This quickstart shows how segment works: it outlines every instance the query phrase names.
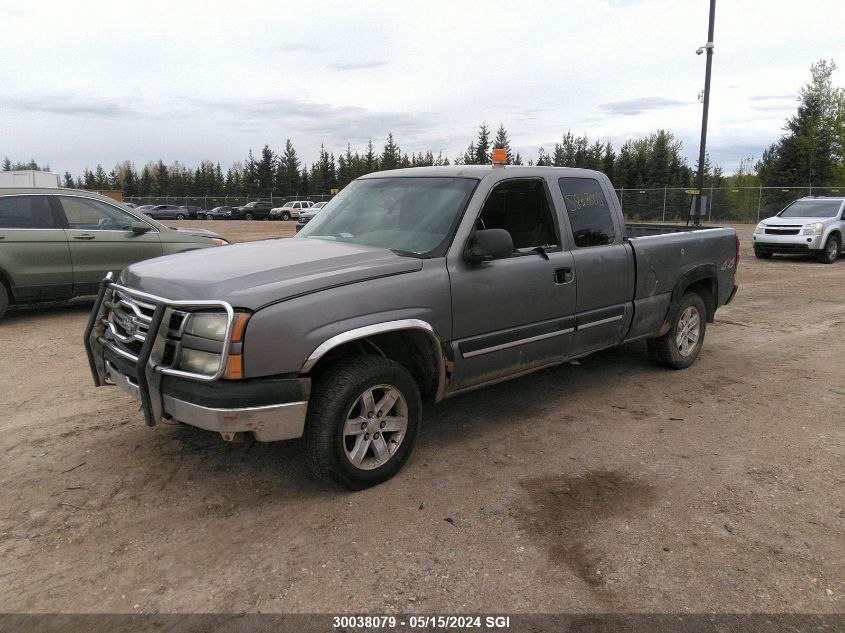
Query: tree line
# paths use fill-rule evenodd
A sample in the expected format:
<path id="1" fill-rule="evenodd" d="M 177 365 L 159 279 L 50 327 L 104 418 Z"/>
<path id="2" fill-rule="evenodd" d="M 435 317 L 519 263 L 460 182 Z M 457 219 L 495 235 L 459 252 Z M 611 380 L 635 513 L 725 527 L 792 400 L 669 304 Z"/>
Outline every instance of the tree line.
<path id="1" fill-rule="evenodd" d="M 403 152 L 391 131 L 379 151 L 371 139 L 362 152 L 348 145 L 337 156 L 321 145 L 317 159 L 310 166 L 301 161 L 289 138 L 279 152 L 265 144 L 256 157 L 250 149 L 244 161 L 235 162 L 224 173 L 219 162 L 205 160 L 193 169 L 178 161 L 168 165 L 161 160 L 147 163 L 138 170 L 131 161 L 122 161 L 107 172 L 100 164 L 76 177 L 65 171 L 62 183 L 68 187 L 99 190 L 118 189 L 127 197 L 146 196 L 212 196 L 235 195 L 291 197 L 295 195 L 324 194 L 342 188 L 357 177 L 375 171 L 421 166 L 450 165 L 450 159 L 441 152 Z M 831 77 L 837 66 L 833 61 L 822 60 L 811 66 L 811 80 L 800 92 L 797 112 L 787 119 L 782 137 L 763 152 L 756 164 L 752 156 L 743 159 L 733 176 L 726 178 L 721 168 L 705 160 L 705 187 L 777 186 L 820 186 L 845 184 L 845 89 L 833 85 Z M 536 160 L 528 160 L 527 165 L 592 168 L 606 173 L 617 189 L 641 189 L 692 186 L 698 166 L 690 167 L 683 155 L 683 144 L 671 132 L 661 129 L 642 138 L 626 140 L 617 151 L 611 143 L 566 131 L 550 150 L 540 146 Z M 524 165 L 520 152 L 513 152 L 506 127 L 500 123 L 495 133 L 483 122 L 464 152 L 454 158 L 454 165 L 490 164 L 494 147 L 506 149 L 507 164 Z M 1 169 L 39 169 L 36 161 L 13 163 L 7 156 Z"/>

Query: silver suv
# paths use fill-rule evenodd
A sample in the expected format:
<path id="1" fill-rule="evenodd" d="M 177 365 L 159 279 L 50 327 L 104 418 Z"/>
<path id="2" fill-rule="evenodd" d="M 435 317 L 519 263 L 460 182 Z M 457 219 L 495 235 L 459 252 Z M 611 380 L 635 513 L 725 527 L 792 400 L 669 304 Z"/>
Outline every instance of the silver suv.
<path id="1" fill-rule="evenodd" d="M 814 255 L 820 262 L 830 264 L 837 259 L 843 246 L 843 235 L 845 231 L 845 197 L 805 197 L 794 201 L 775 216 L 765 219 L 758 224 L 753 235 L 753 244 L 756 258 L 767 259 L 776 253 Z"/>

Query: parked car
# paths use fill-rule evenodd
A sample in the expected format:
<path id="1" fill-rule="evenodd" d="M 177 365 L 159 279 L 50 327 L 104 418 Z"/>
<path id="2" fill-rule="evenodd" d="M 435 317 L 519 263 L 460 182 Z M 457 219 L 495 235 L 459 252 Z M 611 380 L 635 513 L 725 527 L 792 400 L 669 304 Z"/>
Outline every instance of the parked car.
<path id="1" fill-rule="evenodd" d="M 297 233 L 311 220 L 313 219 L 326 203 L 318 203 L 306 210 L 303 210 L 298 217 L 295 229 Z"/>
<path id="2" fill-rule="evenodd" d="M 138 208 L 137 207 L 138 205 L 132 202 L 123 201 L 122 204 L 132 209 Z"/>
<path id="3" fill-rule="evenodd" d="M 254 201 L 240 207 L 235 207 L 242 215 L 243 219 L 248 220 L 266 220 L 270 218 L 270 212 L 272 207 L 272 203 L 265 201 Z"/>
<path id="4" fill-rule="evenodd" d="M 187 209 L 176 205 L 166 204 L 161 205 L 156 205 L 142 212 L 149 217 L 156 219 L 168 219 L 183 220 L 189 217 L 189 213 Z"/>
<path id="5" fill-rule="evenodd" d="M 311 208 L 314 204 L 310 201 L 288 201 L 280 207 L 274 208 L 270 211 L 271 219 L 287 221 L 293 218 L 298 218 L 301 212 L 306 209 Z"/>
<path id="6" fill-rule="evenodd" d="M 145 213 L 150 209 L 151 209 L 156 205 L 149 204 L 145 204 L 147 205 L 143 205 L 135 207 L 136 212 Z"/>
<path id="7" fill-rule="evenodd" d="M 769 259 L 776 253 L 813 255 L 818 261 L 828 264 L 835 262 L 843 248 L 845 232 L 845 197 L 804 197 L 791 203 L 775 216 L 765 219 L 758 224 L 753 235 L 754 254 L 761 259 Z"/>
<path id="8" fill-rule="evenodd" d="M 734 229 L 626 224 L 608 177 L 591 170 L 544 167 L 453 166 L 413 168 L 369 174 L 353 181 L 293 239 L 236 244 L 217 253 L 197 252 L 127 267 L 117 283 L 107 283 L 85 334 L 95 385 L 116 384 L 140 401 L 148 425 L 172 418 L 238 440 L 248 431 L 260 442 L 302 437 L 308 461 L 319 476 L 356 490 L 375 485 L 394 475 L 407 460 L 419 429 L 422 401 L 436 401 L 629 341 L 645 340 L 656 362 L 680 370 L 695 362 L 717 309 L 734 298 L 739 245 Z M 141 313 L 146 320 L 152 312 L 179 316 L 149 327 L 141 352 L 123 342 Z"/>
<path id="9" fill-rule="evenodd" d="M 243 213 L 238 207 L 224 206 L 219 206 L 208 211 L 204 211 L 200 217 L 209 220 L 220 220 L 243 219 Z"/>
<path id="10" fill-rule="evenodd" d="M 196 219 L 205 212 L 201 207 L 194 205 L 181 205 L 180 208 L 186 210 L 188 214 L 189 219 Z"/>
<path id="11" fill-rule="evenodd" d="M 0 318 L 10 304 L 56 300 L 96 293 L 100 281 L 108 271 L 117 273 L 130 264 L 153 257 L 229 243 L 223 237 L 210 231 L 171 229 L 107 197 L 90 192 L 68 189 L 0 188 Z"/>

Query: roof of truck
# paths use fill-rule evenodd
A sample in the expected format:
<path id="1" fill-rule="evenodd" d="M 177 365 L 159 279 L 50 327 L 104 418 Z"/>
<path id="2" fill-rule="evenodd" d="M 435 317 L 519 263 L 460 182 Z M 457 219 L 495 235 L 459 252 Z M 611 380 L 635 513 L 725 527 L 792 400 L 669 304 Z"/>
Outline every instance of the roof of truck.
<path id="1" fill-rule="evenodd" d="M 392 177 L 456 177 L 481 179 L 490 174 L 500 174 L 504 172 L 514 176 L 543 176 L 558 177 L 565 176 L 578 177 L 595 176 L 602 173 L 598 171 L 578 168 L 557 167 L 523 166 L 508 165 L 504 166 L 482 165 L 451 165 L 449 166 L 415 167 L 375 172 L 359 177 L 362 179 Z"/>

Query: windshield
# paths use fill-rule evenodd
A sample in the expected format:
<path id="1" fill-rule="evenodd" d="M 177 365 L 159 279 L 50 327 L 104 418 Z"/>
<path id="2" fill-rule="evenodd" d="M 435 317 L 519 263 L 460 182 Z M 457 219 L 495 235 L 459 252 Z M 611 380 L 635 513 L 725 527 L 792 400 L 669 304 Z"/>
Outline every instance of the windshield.
<path id="1" fill-rule="evenodd" d="M 406 255 L 428 255 L 443 247 L 475 188 L 478 180 L 458 178 L 394 177 L 367 179 L 354 181 L 344 189 L 301 230 L 296 237 L 340 241 L 387 248 Z"/>
<path id="2" fill-rule="evenodd" d="M 777 215 L 783 218 L 804 218 L 833 217 L 837 216 L 842 202 L 841 200 L 799 200 L 794 202 Z"/>

